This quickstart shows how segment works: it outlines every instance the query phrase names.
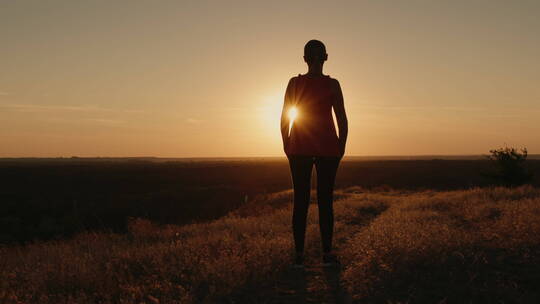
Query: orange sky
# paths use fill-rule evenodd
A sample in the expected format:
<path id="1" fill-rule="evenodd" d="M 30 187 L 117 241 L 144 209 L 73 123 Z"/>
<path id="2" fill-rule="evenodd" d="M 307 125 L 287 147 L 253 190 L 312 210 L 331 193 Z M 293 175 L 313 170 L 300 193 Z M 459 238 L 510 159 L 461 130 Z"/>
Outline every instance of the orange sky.
<path id="1" fill-rule="evenodd" d="M 282 1 L 67 1 L 0 1 L 0 157 L 113 156 L 210 157 L 282 155 L 279 127 L 279 113 L 286 84 L 291 77 L 307 70 L 302 58 L 303 45 L 311 38 L 324 41 L 330 56 L 324 71 L 341 82 L 349 119 L 349 141 L 346 154 L 353 155 L 480 154 L 504 144 L 529 147 L 529 153 L 540 153 L 540 1 L 405 1 L 296 2 Z"/>

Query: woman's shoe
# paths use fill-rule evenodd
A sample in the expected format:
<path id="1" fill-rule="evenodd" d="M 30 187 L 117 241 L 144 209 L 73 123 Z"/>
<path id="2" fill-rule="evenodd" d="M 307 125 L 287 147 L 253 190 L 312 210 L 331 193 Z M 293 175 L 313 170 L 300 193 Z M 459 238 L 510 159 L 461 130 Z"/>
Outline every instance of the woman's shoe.
<path id="1" fill-rule="evenodd" d="M 304 257 L 303 255 L 299 255 L 297 254 L 296 256 L 293 264 L 293 268 L 298 268 L 296 269 L 304 268 Z"/>
<path id="2" fill-rule="evenodd" d="M 331 253 L 324 253 L 323 256 L 323 261 L 322 265 L 325 267 L 336 266 L 340 265 L 340 263 L 336 255 L 335 255 Z"/>

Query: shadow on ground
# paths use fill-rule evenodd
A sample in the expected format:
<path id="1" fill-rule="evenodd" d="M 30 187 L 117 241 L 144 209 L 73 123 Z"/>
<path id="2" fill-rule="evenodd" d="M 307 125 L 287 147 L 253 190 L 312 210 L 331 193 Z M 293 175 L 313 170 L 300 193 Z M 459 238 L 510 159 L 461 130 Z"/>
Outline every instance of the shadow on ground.
<path id="1" fill-rule="evenodd" d="M 322 256 L 319 244 L 320 239 L 316 237 L 308 241 L 305 268 L 299 270 L 289 266 L 277 279 L 265 286 L 252 286 L 252 290 L 242 295 L 233 296 L 228 303 L 239 303 L 248 302 L 274 304 L 281 303 L 287 304 L 298 303 L 352 303 L 352 298 L 345 288 L 342 278 L 342 266 L 323 267 L 321 261 Z M 338 255 L 340 250 L 339 245 L 344 243 L 357 232 L 368 225 L 389 207 L 382 203 L 357 201 L 357 203 L 351 206 L 351 213 L 338 219 L 347 224 L 347 229 L 335 228 L 334 241 Z M 349 198 L 354 201 L 354 196 Z"/>

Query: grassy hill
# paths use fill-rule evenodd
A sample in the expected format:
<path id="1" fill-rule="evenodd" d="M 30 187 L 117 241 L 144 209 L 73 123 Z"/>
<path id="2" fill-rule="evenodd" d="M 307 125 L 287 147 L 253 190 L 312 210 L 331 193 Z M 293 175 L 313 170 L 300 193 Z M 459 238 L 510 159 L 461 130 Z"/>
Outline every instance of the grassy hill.
<path id="1" fill-rule="evenodd" d="M 285 158 L 275 159 L 242 159 L 215 161 L 156 162 L 144 160 L 60 159 L 56 160 L 36 159 L 31 161 L 13 160 L 0 161 L 0 194 L 2 211 L 0 215 L 0 244 L 11 244 L 70 237 L 83 231 L 114 231 L 120 233 L 127 232 L 128 217 L 145 218 L 159 224 L 186 224 L 217 219 L 253 200 L 260 201 L 269 194 L 291 189 L 290 169 Z M 343 189 L 355 186 L 371 189 L 442 190 L 456 190 L 493 185 L 493 181 L 482 175 L 492 169 L 488 160 L 443 160 L 439 159 L 407 160 L 345 160 L 340 165 L 336 180 L 336 188 Z M 527 160 L 527 167 L 534 172 L 540 172 L 540 160 Z M 531 183 L 540 187 L 540 173 Z"/>
<path id="2" fill-rule="evenodd" d="M 339 192 L 340 200 L 335 203 L 335 242 L 343 267 L 326 272 L 319 267 L 319 238 L 316 206 L 311 206 L 307 232 L 308 267 L 305 271 L 295 272 L 288 269 L 292 252 L 290 204 L 283 203 L 291 192 L 276 193 L 256 202 L 252 202 L 222 218 L 209 222 L 182 226 L 154 224 L 148 220 L 130 219 L 127 234 L 87 232 L 68 240 L 37 242 L 28 245 L 0 247 L 0 303 L 163 303 L 218 302 L 231 303 L 240 301 L 277 303 L 324 300 L 328 302 L 441 303 L 486 302 L 538 303 L 540 296 L 537 286 L 540 274 L 540 189 L 528 186 L 514 189 L 494 188 L 448 191 L 367 191 L 357 186 Z"/>

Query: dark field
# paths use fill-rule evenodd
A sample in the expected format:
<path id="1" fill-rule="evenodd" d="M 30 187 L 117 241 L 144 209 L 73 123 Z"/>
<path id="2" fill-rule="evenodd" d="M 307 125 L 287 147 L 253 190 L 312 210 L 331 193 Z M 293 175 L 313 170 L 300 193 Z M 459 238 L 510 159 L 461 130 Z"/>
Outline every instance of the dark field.
<path id="1" fill-rule="evenodd" d="M 0 243 L 26 242 L 37 239 L 62 238 L 83 231 L 110 230 L 125 233 L 129 217 L 146 218 L 160 224 L 185 224 L 219 218 L 246 203 L 276 192 L 291 188 L 288 165 L 284 158 L 201 160 L 188 161 L 149 159 L 54 159 L 0 160 L 0 180 L 1 186 Z M 341 189 L 353 186 L 380 191 L 391 189 L 404 190 L 456 190 L 488 185 L 492 182 L 482 175 L 490 170 L 490 163 L 485 160 L 454 159 L 450 160 L 435 159 L 413 160 L 370 160 L 344 159 L 337 175 L 336 187 Z M 528 165 L 532 171 L 540 172 L 540 160 L 528 160 Z M 538 174 L 532 184 L 540 185 Z"/>

